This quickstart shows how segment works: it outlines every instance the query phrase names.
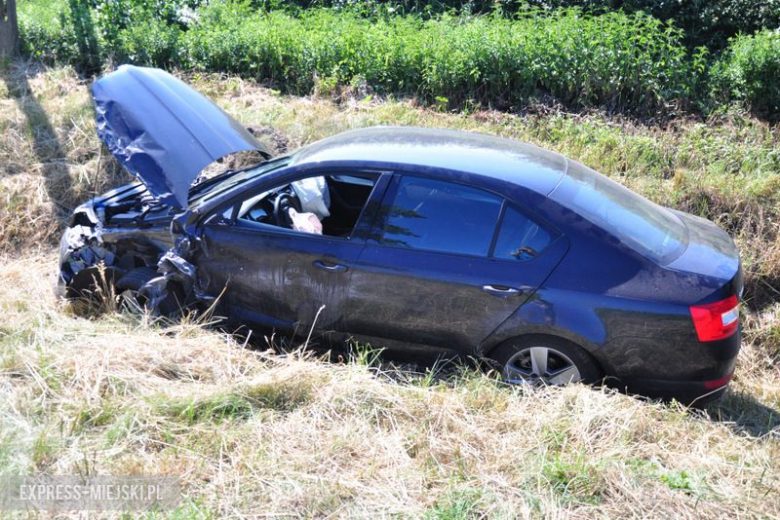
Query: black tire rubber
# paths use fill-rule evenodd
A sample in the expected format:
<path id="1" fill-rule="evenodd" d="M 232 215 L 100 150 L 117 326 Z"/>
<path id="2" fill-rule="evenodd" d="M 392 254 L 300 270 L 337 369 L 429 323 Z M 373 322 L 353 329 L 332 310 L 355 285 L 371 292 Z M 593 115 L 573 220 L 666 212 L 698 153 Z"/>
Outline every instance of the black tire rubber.
<path id="1" fill-rule="evenodd" d="M 600 382 L 604 377 L 602 369 L 589 353 L 581 347 L 564 339 L 552 336 L 538 335 L 529 335 L 505 342 L 492 352 L 489 357 L 494 361 L 501 374 L 507 362 L 518 352 L 529 347 L 542 346 L 562 353 L 574 363 L 579 371 L 583 383 L 592 384 Z"/>
<path id="2" fill-rule="evenodd" d="M 66 297 L 70 299 L 83 299 L 87 301 L 92 301 L 96 299 L 98 293 L 104 289 L 103 285 L 115 285 L 116 281 L 121 278 L 127 273 L 123 270 L 113 266 L 105 267 L 102 274 L 98 267 L 93 266 L 82 270 L 72 278 L 66 290 Z"/>
<path id="3" fill-rule="evenodd" d="M 160 276 L 155 267 L 141 267 L 139 268 L 135 268 L 129 271 L 116 282 L 116 286 L 120 291 L 127 290 L 137 291 L 152 279 Z"/>
<path id="4" fill-rule="evenodd" d="M 138 291 L 147 283 L 151 280 L 160 276 L 156 268 L 152 267 L 139 267 L 131 270 L 116 282 L 117 291 L 120 293 L 127 290 Z M 159 314 L 163 316 L 172 317 L 180 315 L 185 307 L 185 297 L 184 292 L 178 283 L 168 283 L 168 295 L 160 303 L 158 308 Z M 144 301 L 137 301 L 141 306 L 145 305 Z"/>

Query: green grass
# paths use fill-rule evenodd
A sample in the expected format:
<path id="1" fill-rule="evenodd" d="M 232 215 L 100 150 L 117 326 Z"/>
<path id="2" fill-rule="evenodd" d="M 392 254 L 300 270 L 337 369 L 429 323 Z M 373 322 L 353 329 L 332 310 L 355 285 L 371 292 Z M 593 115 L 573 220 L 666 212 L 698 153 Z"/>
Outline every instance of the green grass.
<path id="1" fill-rule="evenodd" d="M 456 488 L 446 493 L 443 497 L 439 498 L 435 504 L 430 510 L 426 511 L 424 518 L 428 520 L 465 520 L 481 516 L 479 504 L 482 494 L 480 490 L 462 486 L 462 488 Z"/>
<path id="2" fill-rule="evenodd" d="M 603 494 L 607 492 L 604 480 L 600 478 L 601 468 L 595 466 L 590 458 L 584 452 L 573 457 L 562 458 L 559 453 L 544 461 L 541 470 L 541 477 L 550 488 L 557 494 L 562 502 L 579 502 L 596 505 L 600 503 Z"/>
<path id="3" fill-rule="evenodd" d="M 289 412 L 303 405 L 308 401 L 310 393 L 309 382 L 276 382 L 271 384 L 267 383 L 252 385 L 230 392 L 222 392 L 203 397 L 171 401 L 164 397 L 160 397 L 157 407 L 161 414 L 165 415 L 175 420 L 191 424 L 205 421 L 218 423 L 228 420 L 245 420 L 254 415 L 255 411 L 264 410 L 283 412 Z"/>

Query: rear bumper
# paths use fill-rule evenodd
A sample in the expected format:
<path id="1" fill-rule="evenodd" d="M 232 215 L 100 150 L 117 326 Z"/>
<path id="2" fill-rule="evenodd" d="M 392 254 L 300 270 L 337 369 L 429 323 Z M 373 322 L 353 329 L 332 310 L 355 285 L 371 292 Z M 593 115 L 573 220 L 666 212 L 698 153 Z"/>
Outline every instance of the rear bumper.
<path id="1" fill-rule="evenodd" d="M 741 345 L 741 329 L 731 336 L 720 341 L 700 342 L 693 337 L 672 346 L 663 345 L 659 346 L 656 342 L 648 342 L 639 349 L 634 350 L 634 355 L 624 357 L 633 359 L 633 363 L 625 363 L 621 368 L 632 368 L 621 371 L 617 370 L 612 372 L 613 380 L 607 379 L 608 385 L 633 394 L 637 394 L 656 399 L 670 400 L 674 399 L 686 405 L 702 406 L 716 399 L 722 395 L 732 379 Z M 634 340 L 629 343 L 637 346 L 638 341 Z M 624 352 L 632 352 L 626 346 Z"/>

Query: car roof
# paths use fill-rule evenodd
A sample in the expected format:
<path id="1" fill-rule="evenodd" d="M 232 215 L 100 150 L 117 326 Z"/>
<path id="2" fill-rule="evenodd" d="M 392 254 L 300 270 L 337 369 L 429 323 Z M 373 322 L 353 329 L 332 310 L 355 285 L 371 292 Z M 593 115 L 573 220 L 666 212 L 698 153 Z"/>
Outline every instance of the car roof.
<path id="1" fill-rule="evenodd" d="M 314 143 L 302 149 L 294 155 L 293 164 L 301 166 L 323 162 L 351 163 L 365 167 L 412 166 L 416 169 L 425 168 L 452 170 L 496 179 L 520 185 L 544 195 L 552 191 L 567 171 L 568 161 L 564 156 L 526 143 L 476 133 L 415 127 L 373 127 L 348 131 Z"/>

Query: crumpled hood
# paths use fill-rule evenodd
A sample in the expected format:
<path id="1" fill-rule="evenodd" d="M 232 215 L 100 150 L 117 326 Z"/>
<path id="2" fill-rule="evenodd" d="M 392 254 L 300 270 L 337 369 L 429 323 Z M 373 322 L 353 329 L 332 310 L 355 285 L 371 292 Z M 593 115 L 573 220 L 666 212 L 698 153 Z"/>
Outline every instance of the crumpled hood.
<path id="1" fill-rule="evenodd" d="M 181 207 L 187 206 L 189 188 L 202 170 L 211 163 L 229 154 L 241 151 L 256 150 L 270 158 L 270 152 L 240 124 L 207 98 L 168 73 L 158 69 L 123 65 L 94 83 L 92 89 L 95 104 L 98 135 L 126 170 L 139 178 L 156 198 L 165 204 Z"/>

